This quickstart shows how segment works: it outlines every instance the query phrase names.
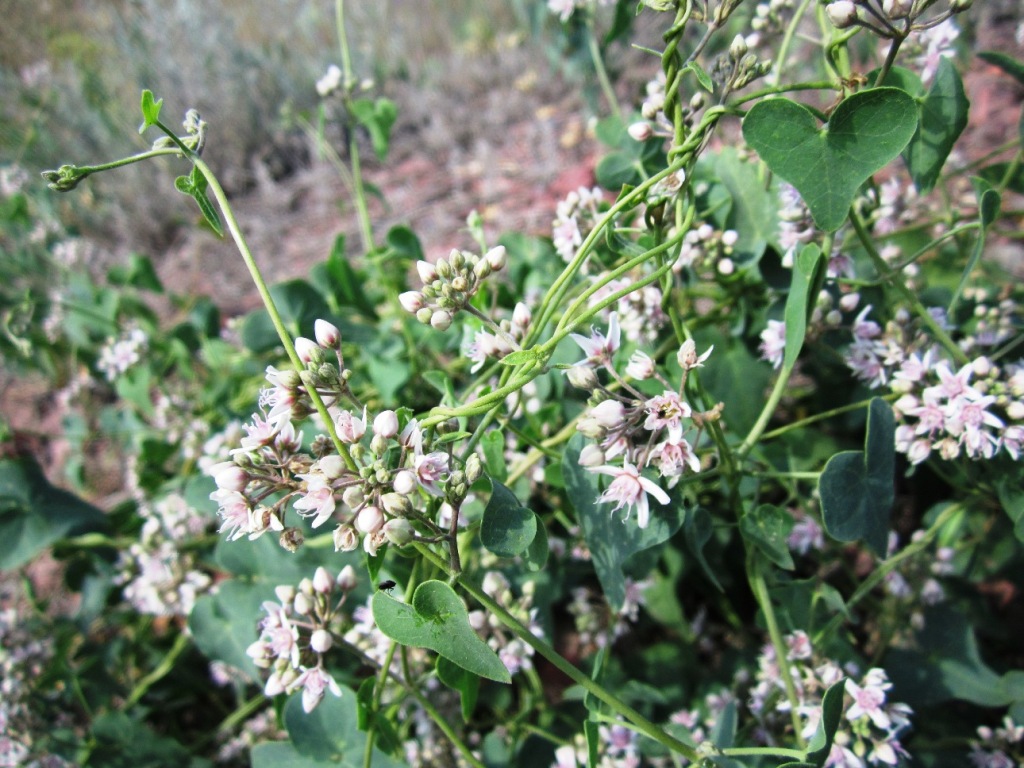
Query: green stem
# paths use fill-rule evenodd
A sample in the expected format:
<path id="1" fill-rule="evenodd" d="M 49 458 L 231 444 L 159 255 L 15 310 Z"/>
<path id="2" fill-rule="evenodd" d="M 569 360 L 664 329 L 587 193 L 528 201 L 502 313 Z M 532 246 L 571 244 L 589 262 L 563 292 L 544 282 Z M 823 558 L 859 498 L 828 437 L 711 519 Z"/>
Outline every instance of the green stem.
<path id="1" fill-rule="evenodd" d="M 177 660 L 190 644 L 189 636 L 182 632 L 177 636 L 173 645 L 156 668 L 139 681 L 126 699 L 122 708 L 126 710 L 135 705 L 148 691 L 153 685 L 168 674 L 172 669 Z"/>
<path id="2" fill-rule="evenodd" d="M 571 679 L 633 724 L 640 732 L 674 752 L 681 754 L 691 761 L 696 761 L 699 757 L 693 748 L 674 738 L 627 704 L 605 689 L 571 664 L 546 642 L 532 634 L 521 622 L 474 584 L 464 579 L 456 580 L 470 596 L 497 618 L 510 630 Z M 438 567 L 447 570 L 447 563 L 424 546 L 416 546 L 420 553 Z"/>
<path id="3" fill-rule="evenodd" d="M 761 411 L 756 422 L 735 453 L 738 460 L 743 460 L 757 442 L 766 428 L 772 416 L 785 391 L 795 363 L 782 366 L 778 377 L 767 401 Z"/>
<path id="4" fill-rule="evenodd" d="M 805 12 L 810 4 L 811 0 L 804 0 L 799 7 L 798 7 L 788 25 L 774 63 L 772 69 L 772 82 L 776 83 L 780 82 L 782 73 L 785 67 L 785 63 L 793 38 Z"/>
<path id="5" fill-rule="evenodd" d="M 779 747 L 752 747 L 750 748 L 727 748 L 722 750 L 722 754 L 726 756 L 774 756 L 790 758 L 803 761 L 806 757 L 806 751 L 788 749 Z"/>
<path id="6" fill-rule="evenodd" d="M 350 162 L 352 167 L 353 196 L 356 207 L 363 247 L 365 252 L 374 250 L 374 237 L 366 200 L 365 190 L 361 174 L 361 165 L 355 125 L 351 118 L 349 103 L 355 82 L 348 39 L 344 21 L 344 0 L 336 0 L 335 5 L 336 26 L 342 61 L 344 99 L 346 108 L 346 119 L 348 123 Z"/>
<path id="7" fill-rule="evenodd" d="M 790 714 L 795 736 L 802 750 L 806 748 L 806 743 L 803 737 L 799 713 L 799 701 L 788 658 L 788 651 L 774 611 L 763 572 L 763 564 L 756 553 L 751 556 L 756 559 L 748 562 L 750 574 L 750 582 L 754 595 L 765 618 L 770 637 L 775 653 L 777 666 L 782 677 L 790 707 Z"/>
<path id="8" fill-rule="evenodd" d="M 900 551 L 885 560 L 865 579 L 861 583 L 845 604 L 847 611 L 857 604 L 882 582 L 899 564 L 926 549 L 934 538 L 950 519 L 964 509 L 960 503 L 951 503 L 939 515 L 923 536 L 913 541 Z M 823 638 L 832 637 L 845 620 L 843 614 L 837 614 L 814 635 L 813 642 L 817 643 Z"/>
<path id="9" fill-rule="evenodd" d="M 916 294 L 907 287 L 898 274 L 893 272 L 878 251 L 859 214 L 851 210 L 849 218 L 859 239 L 881 278 L 890 280 L 890 284 L 907 302 L 937 340 L 949 353 L 954 361 L 961 366 L 970 361 L 965 353 L 960 349 L 948 334 L 928 311 Z"/>
<path id="10" fill-rule="evenodd" d="M 596 36 L 593 13 L 587 16 L 587 38 L 589 51 L 600 86 L 613 116 L 622 122 L 622 115 L 616 95 L 607 72 Z"/>
<path id="11" fill-rule="evenodd" d="M 865 400 L 824 411 L 767 432 L 761 435 L 761 441 L 779 437 L 789 432 L 802 429 L 814 423 L 847 413 L 865 408 L 869 405 L 870 400 Z M 895 400 L 898 396 L 894 394 L 885 395 L 882 399 Z"/>

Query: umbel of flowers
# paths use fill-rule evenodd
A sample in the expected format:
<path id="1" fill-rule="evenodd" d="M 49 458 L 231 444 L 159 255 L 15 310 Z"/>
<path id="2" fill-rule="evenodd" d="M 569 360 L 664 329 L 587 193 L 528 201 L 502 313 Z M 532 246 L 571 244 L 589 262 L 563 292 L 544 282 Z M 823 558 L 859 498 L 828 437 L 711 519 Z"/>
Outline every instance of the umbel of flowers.
<path id="1" fill-rule="evenodd" d="M 722 404 L 703 412 L 695 411 L 685 399 L 687 373 L 702 366 L 712 349 L 698 356 L 694 342 L 689 339 L 681 345 L 676 356 L 681 369 L 678 385 L 674 386 L 658 371 L 651 357 L 639 350 L 632 355 L 622 376 L 616 369 L 614 359 L 621 337 L 617 312 L 610 315 L 607 335 L 594 328 L 588 338 L 578 334 L 570 334 L 587 356 L 567 370 L 569 381 L 575 386 L 591 393 L 588 408 L 577 423 L 577 431 L 593 441 L 582 450 L 579 462 L 590 471 L 610 476 L 612 481 L 599 500 L 616 504 L 613 510 L 636 508 L 638 527 L 646 529 L 650 519 L 649 494 L 662 505 L 669 502 L 668 494 L 660 484 L 642 474 L 645 468 L 652 467 L 668 488 L 674 487 L 687 469 L 694 473 L 701 471 L 701 461 L 695 449 L 707 424 L 721 418 Z M 652 396 L 644 394 L 631 382 L 649 379 L 661 384 L 664 391 Z M 615 386 L 602 384 L 597 374 L 600 369 L 607 371 Z"/>
<path id="2" fill-rule="evenodd" d="M 295 346 L 307 367 L 301 374 L 268 368 L 267 381 L 271 384 L 260 395 L 260 413 L 254 414 L 239 447 L 232 451 L 232 461 L 218 463 L 209 469 L 218 487 L 210 497 L 217 501 L 223 522 L 220 530 L 235 539 L 245 536 L 254 539 L 271 530 L 279 534 L 282 546 L 294 550 L 303 543 L 303 533 L 287 519 L 289 509 L 316 529 L 333 520 L 335 549 L 348 552 L 362 546 L 372 557 L 386 541 L 401 547 L 414 540 L 437 542 L 444 533 L 434 519 L 458 509 L 482 470 L 478 456 L 470 455 L 461 469 L 453 469 L 450 454 L 429 450 L 427 439 L 414 419 L 403 424 L 395 411 L 384 410 L 371 419 L 366 408 L 353 411 L 340 407 L 345 400 L 360 408 L 347 383 L 350 373 L 344 367 L 337 328 L 321 319 L 316 326 L 317 342 L 300 337 Z M 333 434 L 344 451 L 336 451 L 335 441 L 325 433 L 313 439 L 309 453 L 303 450 L 303 435 L 292 422 L 313 412 L 309 392 L 315 387 L 333 420 L 326 432 Z M 326 355 L 333 350 L 336 362 L 327 362 Z"/>

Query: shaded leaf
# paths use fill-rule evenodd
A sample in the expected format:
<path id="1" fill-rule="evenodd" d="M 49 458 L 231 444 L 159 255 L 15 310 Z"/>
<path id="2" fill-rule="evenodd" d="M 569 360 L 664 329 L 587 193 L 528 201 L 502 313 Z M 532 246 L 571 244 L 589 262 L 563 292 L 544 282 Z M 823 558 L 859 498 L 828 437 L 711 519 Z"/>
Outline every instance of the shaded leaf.
<path id="1" fill-rule="evenodd" d="M 492 478 L 492 494 L 484 510 L 480 533 L 481 542 L 487 550 L 502 557 L 513 557 L 526 551 L 535 538 L 537 531 L 537 516 L 530 510 L 522 506 L 512 492 L 504 485 Z"/>
<path id="2" fill-rule="evenodd" d="M 967 124 L 970 103 L 965 94 L 962 81 L 950 58 L 942 57 L 930 89 L 921 106 L 918 128 L 902 155 L 919 193 L 927 193 L 935 186 L 944 164 L 957 140 Z"/>

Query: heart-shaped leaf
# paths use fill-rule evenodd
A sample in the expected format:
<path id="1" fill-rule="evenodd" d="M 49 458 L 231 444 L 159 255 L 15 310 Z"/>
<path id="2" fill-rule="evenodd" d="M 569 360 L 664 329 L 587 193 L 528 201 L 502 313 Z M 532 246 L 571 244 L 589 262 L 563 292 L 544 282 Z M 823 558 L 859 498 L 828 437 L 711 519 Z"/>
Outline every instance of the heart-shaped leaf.
<path id="1" fill-rule="evenodd" d="M 481 542 L 489 551 L 502 557 L 513 557 L 522 553 L 529 548 L 537 533 L 537 516 L 530 510 L 522 506 L 512 491 L 496 480 L 492 479 L 492 495 L 484 511 L 480 532 Z"/>
<path id="2" fill-rule="evenodd" d="M 788 547 L 787 538 L 793 526 L 793 518 L 784 510 L 771 504 L 762 504 L 743 516 L 740 522 L 740 529 L 744 539 L 753 545 L 773 563 L 782 569 L 793 570 L 794 564 Z"/>
<path id="3" fill-rule="evenodd" d="M 819 481 L 819 490 L 825 528 L 832 537 L 841 541 L 865 540 L 878 555 L 884 555 L 887 545 L 890 512 L 894 502 L 895 420 L 891 407 L 881 399 L 875 398 L 870 401 L 864 451 L 847 451 L 836 454 L 827 463 Z"/>
<path id="4" fill-rule="evenodd" d="M 934 187 L 943 166 L 952 148 L 967 124 L 970 104 L 965 94 L 962 81 L 950 59 L 942 57 L 932 85 L 921 107 L 919 127 L 903 154 L 904 159 L 915 185 L 920 193 L 926 193 Z"/>
<path id="5" fill-rule="evenodd" d="M 859 188 L 869 177 L 899 155 L 915 133 L 918 123 L 918 107 L 914 99 L 903 91 L 895 88 L 875 88 L 851 95 L 835 108 L 826 126 L 820 126 L 813 112 L 801 104 L 782 98 L 760 101 L 748 113 L 743 122 L 743 137 L 773 172 L 794 186 L 808 206 L 816 225 L 826 231 L 834 231 L 842 225 Z"/>
<path id="6" fill-rule="evenodd" d="M 419 584 L 410 604 L 403 603 L 379 591 L 373 596 L 371 605 L 374 619 L 378 627 L 386 636 L 404 645 L 427 648 L 448 659 L 464 669 L 486 678 L 505 683 L 511 683 L 509 672 L 495 653 L 475 632 L 469 624 L 468 613 L 462 601 L 450 586 L 441 581 L 431 580 Z"/>
<path id="7" fill-rule="evenodd" d="M 837 682 L 830 686 L 825 693 L 822 700 L 822 711 L 816 731 L 810 740 L 806 757 L 807 761 L 816 766 L 823 766 L 830 753 L 832 745 L 842 717 L 845 683 L 845 679 Z"/>
<path id="8" fill-rule="evenodd" d="M 819 247 L 812 243 L 803 246 L 797 258 L 790 289 L 787 299 L 784 316 L 785 322 L 784 366 L 788 369 L 794 364 L 804 343 L 807 323 L 813 310 L 825 273 L 825 259 Z"/>

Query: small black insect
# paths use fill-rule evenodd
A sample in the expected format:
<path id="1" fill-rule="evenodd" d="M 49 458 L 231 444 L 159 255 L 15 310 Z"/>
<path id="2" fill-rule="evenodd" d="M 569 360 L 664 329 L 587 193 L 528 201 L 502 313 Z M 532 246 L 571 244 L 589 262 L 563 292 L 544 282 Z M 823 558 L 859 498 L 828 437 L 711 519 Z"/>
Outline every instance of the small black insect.
<path id="1" fill-rule="evenodd" d="M 384 591 L 390 594 L 396 585 L 395 581 L 389 579 L 379 583 L 377 587 L 379 590 Z"/>

